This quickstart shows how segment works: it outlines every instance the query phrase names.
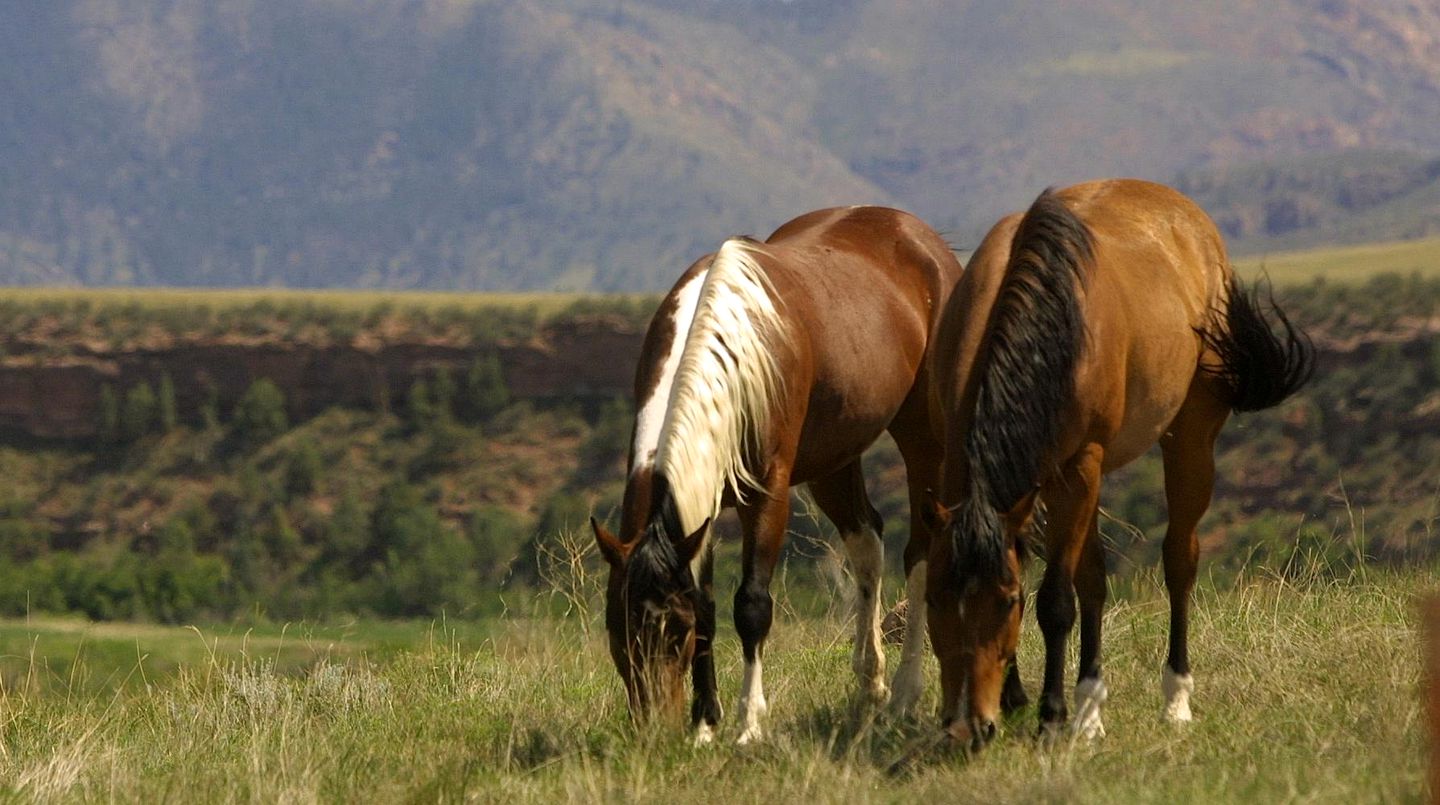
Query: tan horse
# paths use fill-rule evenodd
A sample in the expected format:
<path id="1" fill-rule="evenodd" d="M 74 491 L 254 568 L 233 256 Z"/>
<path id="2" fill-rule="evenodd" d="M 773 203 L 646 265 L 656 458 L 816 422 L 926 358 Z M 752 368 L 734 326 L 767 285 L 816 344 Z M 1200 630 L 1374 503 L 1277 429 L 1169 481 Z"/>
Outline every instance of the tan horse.
<path id="1" fill-rule="evenodd" d="M 938 480 L 939 450 L 929 418 L 926 348 L 961 267 L 943 240 L 921 221 L 903 212 L 873 206 L 813 211 L 782 226 L 765 243 L 733 238 L 686 270 L 650 324 L 634 385 L 638 407 L 618 537 L 592 521 L 600 549 L 610 566 L 606 615 L 611 655 L 625 685 L 632 714 L 641 719 L 655 709 L 677 715 L 683 706 L 683 673 L 693 665 L 692 721 L 698 742 L 709 741 L 720 718 L 711 648 L 715 631 L 710 524 L 723 506 L 736 506 L 744 532 L 742 578 L 733 606 L 745 664 L 740 703 L 741 743 L 760 738 L 766 705 L 762 681 L 762 654 L 773 615 L 769 584 L 785 536 L 791 485 L 804 483 L 842 537 L 858 586 L 853 664 L 863 696 L 882 701 L 888 694 L 879 632 L 882 559 L 881 520 L 867 498 L 859 457 L 884 430 L 892 434 L 906 463 L 913 531 L 905 556 L 910 599 L 923 601 L 923 572 L 913 569 L 925 556 L 929 536 L 919 515 L 923 492 Z M 911 629 L 896 676 L 891 706 L 904 711 L 922 691 L 923 635 Z"/>
<path id="2" fill-rule="evenodd" d="M 932 352 L 931 370 L 946 433 L 939 516 L 946 537 L 931 541 L 928 626 L 941 669 L 942 715 L 950 737 L 977 746 L 993 736 L 1006 669 L 1012 669 L 1024 602 L 1020 569 L 1037 495 L 1046 505 L 1043 545 L 1048 561 L 1036 604 L 1047 655 L 1039 719 L 1047 732 L 1067 721 L 1064 693 L 1065 648 L 1079 602 L 1081 637 L 1074 729 L 1085 737 L 1104 734 L 1100 708 L 1107 695 L 1101 676 L 1101 616 L 1106 597 L 1105 565 L 1096 523 L 1101 476 L 1135 459 L 1158 441 L 1162 449 L 1169 523 L 1163 546 L 1164 573 L 1171 606 L 1169 651 L 1161 682 L 1167 719 L 1189 721 L 1192 686 L 1187 647 L 1188 606 L 1197 566 L 1196 526 L 1212 499 L 1214 441 L 1230 412 L 1257 410 L 1278 404 L 1307 380 L 1314 364 L 1312 347 L 1271 302 L 1272 314 L 1283 329 L 1277 338 L 1254 293 L 1247 294 L 1234 273 L 1212 221 L 1188 198 L 1163 186 L 1131 179 L 1087 183 L 1041 195 L 1027 212 L 1002 219 L 984 239 L 950 301 Z"/>

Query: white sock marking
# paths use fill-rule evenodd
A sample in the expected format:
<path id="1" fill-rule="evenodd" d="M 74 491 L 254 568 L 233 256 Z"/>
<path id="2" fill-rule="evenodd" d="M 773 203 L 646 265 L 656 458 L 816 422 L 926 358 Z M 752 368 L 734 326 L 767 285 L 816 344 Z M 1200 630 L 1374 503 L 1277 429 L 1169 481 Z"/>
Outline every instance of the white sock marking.
<path id="1" fill-rule="evenodd" d="M 883 702 L 889 693 L 884 679 L 885 662 L 880 633 L 880 592 L 883 564 L 883 544 L 871 530 L 856 534 L 846 535 L 843 541 L 854 573 L 856 585 L 856 602 L 855 606 L 856 628 L 852 665 L 862 694 L 875 702 Z"/>
<path id="2" fill-rule="evenodd" d="M 1108 690 L 1103 680 L 1097 677 L 1089 677 L 1077 683 L 1074 693 L 1076 715 L 1072 727 L 1076 736 L 1088 740 L 1092 740 L 1106 736 L 1101 716 L 1102 706 L 1108 698 Z"/>
<path id="3" fill-rule="evenodd" d="M 907 578 L 907 598 L 906 629 L 901 651 L 901 659 L 893 680 L 890 710 L 898 714 L 907 714 L 914 708 L 923 691 L 924 652 L 927 625 L 925 595 L 927 563 L 921 560 L 912 568 Z"/>
<path id="4" fill-rule="evenodd" d="M 763 736 L 762 721 L 768 710 L 768 705 L 763 691 L 762 664 L 758 656 L 754 663 L 745 662 L 739 705 L 740 720 L 743 730 L 736 743 L 742 745 L 761 740 Z"/>
<path id="5" fill-rule="evenodd" d="M 706 721 L 701 721 L 697 726 L 693 741 L 694 747 L 701 747 L 711 745 L 714 741 L 715 736 L 713 728 Z"/>
<path id="6" fill-rule="evenodd" d="M 1166 665 L 1162 672 L 1162 692 L 1165 700 L 1164 719 L 1172 723 L 1186 723 L 1191 721 L 1190 699 L 1194 689 L 1193 677 L 1189 674 L 1177 675 Z"/>

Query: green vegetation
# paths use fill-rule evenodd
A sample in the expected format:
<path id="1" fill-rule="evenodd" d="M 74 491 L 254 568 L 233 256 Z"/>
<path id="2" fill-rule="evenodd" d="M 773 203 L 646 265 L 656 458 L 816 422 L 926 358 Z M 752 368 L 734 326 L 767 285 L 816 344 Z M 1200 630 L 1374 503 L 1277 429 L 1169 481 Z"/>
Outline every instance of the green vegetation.
<path id="1" fill-rule="evenodd" d="M 766 666 L 770 735 L 758 746 L 735 748 L 731 715 L 716 746 L 696 750 L 679 730 L 633 728 L 605 648 L 593 576 L 574 587 L 589 605 L 562 619 L 527 614 L 525 606 L 478 626 L 416 623 L 200 631 L 50 621 L 0 623 L 5 722 L 0 742 L 0 790 L 19 798 L 155 800 L 175 795 L 206 801 L 305 799 L 341 800 L 680 801 L 711 799 L 717 789 L 739 801 L 783 798 L 813 801 L 1318 802 L 1409 801 L 1421 794 L 1424 758 L 1414 594 L 1440 583 L 1434 571 L 1356 574 L 1315 562 L 1286 574 L 1260 563 L 1230 585 L 1201 584 L 1192 625 L 1197 720 L 1184 730 L 1160 722 L 1158 688 L 1168 609 L 1153 573 L 1140 575 L 1117 591 L 1106 617 L 1107 736 L 1092 744 L 1035 745 L 1033 708 L 1007 724 L 1001 737 L 976 758 L 920 755 L 909 773 L 887 777 L 886 767 L 927 742 L 936 693 L 934 660 L 927 661 L 927 690 L 916 721 L 858 718 L 848 702 L 853 685 L 845 618 L 808 609 L 781 588 Z M 740 678 L 739 648 L 724 612 L 716 653 L 722 691 L 733 697 Z M 1034 692 L 1042 649 L 1034 622 L 1027 624 L 1019 655 L 1024 679 Z"/>
<path id="2" fill-rule="evenodd" d="M 547 585 L 584 552 L 556 539 L 596 514 L 614 523 L 633 411 L 626 400 L 516 400 L 492 345 L 496 325 L 520 339 L 532 336 L 535 319 L 492 317 L 495 308 L 477 307 L 472 315 L 382 303 L 349 310 L 357 327 L 346 337 L 436 340 L 469 349 L 474 358 L 416 376 L 406 394 L 378 410 L 332 409 L 310 418 L 290 414 L 287 391 L 267 379 L 255 383 L 233 407 L 202 398 L 180 411 L 169 378 L 101 389 L 97 439 L 74 442 L 0 444 L 0 468 L 12 484 L 0 501 L 0 614 L 80 612 L 94 618 L 186 622 L 327 619 L 350 616 L 479 618 L 503 608 L 500 591 Z M 1281 563 L 1314 555 L 1351 567 L 1427 559 L 1440 550 L 1440 346 L 1433 325 L 1440 302 L 1440 278 L 1419 274 L 1292 282 L 1296 274 L 1277 275 L 1277 291 L 1293 319 L 1316 334 L 1323 356 L 1313 385 L 1278 410 L 1234 418 L 1221 435 L 1215 503 L 1201 528 L 1211 570 L 1226 579 L 1257 559 Z M 177 340 L 167 326 L 205 327 L 210 318 L 163 304 L 116 307 L 99 293 L 61 302 L 0 297 L 0 320 L 12 346 L 58 330 L 78 335 L 53 347 L 64 351 L 119 327 L 136 339 Z M 1112 566 L 1119 579 L 1156 561 L 1165 521 L 1159 457 L 1153 452 L 1111 478 L 1104 492 Z M 242 307 L 211 309 L 230 331 L 266 333 L 267 343 L 330 338 L 342 314 L 297 294 L 249 297 Z M 909 518 L 899 458 L 886 440 L 866 458 L 870 492 L 885 521 L 889 561 L 898 567 Z M 787 556 L 803 564 L 826 555 L 826 524 L 798 506 Z M 642 300 L 572 300 L 551 316 L 603 314 L 635 328 L 647 313 Z M 1379 256 L 1408 253 L 1411 245 L 1396 245 Z M 1322 252 L 1309 265 L 1333 264 Z"/>
<path id="3" fill-rule="evenodd" d="M 1277 285 L 1300 285 L 1322 276 L 1329 283 L 1361 284 L 1381 275 L 1389 274 L 1406 276 L 1418 274 L 1427 277 L 1440 276 L 1440 239 L 1427 239 L 1279 252 L 1262 256 L 1248 256 L 1235 259 L 1237 270 L 1246 278 L 1254 278 L 1263 272 Z"/>

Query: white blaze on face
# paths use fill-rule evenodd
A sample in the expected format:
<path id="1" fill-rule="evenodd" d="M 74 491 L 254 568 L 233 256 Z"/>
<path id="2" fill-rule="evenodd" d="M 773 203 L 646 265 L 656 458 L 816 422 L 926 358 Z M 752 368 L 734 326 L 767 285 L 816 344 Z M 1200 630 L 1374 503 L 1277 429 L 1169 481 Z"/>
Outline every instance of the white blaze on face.
<path id="1" fill-rule="evenodd" d="M 701 288 L 707 273 L 702 271 L 690 279 L 677 293 L 677 303 L 674 313 L 674 333 L 663 359 L 659 380 L 648 399 L 641 401 L 636 423 L 632 453 L 633 459 L 632 473 L 653 464 L 670 398 L 685 342 L 695 315 Z"/>

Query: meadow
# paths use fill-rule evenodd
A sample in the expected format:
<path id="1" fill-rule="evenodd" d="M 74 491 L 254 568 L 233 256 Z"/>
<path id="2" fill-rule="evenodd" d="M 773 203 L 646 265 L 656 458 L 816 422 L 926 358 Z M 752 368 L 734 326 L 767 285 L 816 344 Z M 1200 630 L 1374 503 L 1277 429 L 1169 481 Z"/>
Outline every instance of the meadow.
<path id="1" fill-rule="evenodd" d="M 681 731 L 661 726 L 637 729 L 628 720 L 619 683 L 605 652 L 594 577 L 582 577 L 569 617 L 554 617 L 551 592 L 483 623 L 354 623 L 339 628 L 296 625 L 251 631 L 9 621 L 0 626 L 5 684 L 0 702 L 0 792 L 29 800 L 344 801 L 597 801 L 686 802 L 709 800 L 863 802 L 935 800 L 962 802 L 1384 802 L 1420 800 L 1424 767 L 1415 597 L 1440 582 L 1437 570 L 1337 572 L 1312 558 L 1294 553 L 1283 567 L 1253 568 L 1234 581 L 1201 583 L 1192 628 L 1197 720 L 1184 729 L 1160 722 L 1158 680 L 1167 620 L 1165 598 L 1152 572 L 1117 585 L 1106 618 L 1107 736 L 1095 742 L 1035 743 L 1033 708 L 1010 721 L 998 741 L 976 756 L 922 752 L 908 769 L 893 775 L 889 767 L 933 736 L 936 672 L 931 661 L 921 716 L 899 722 L 852 708 L 845 602 L 778 589 L 780 607 L 767 657 L 771 734 L 758 746 L 717 745 L 694 749 Z M 722 613 L 718 673 L 730 707 L 740 673 L 738 643 Z M 1042 651 L 1033 625 L 1021 645 L 1022 672 L 1033 693 Z"/>
<path id="2" fill-rule="evenodd" d="M 1106 505 L 1134 527 L 1108 535 L 1121 560 L 1105 622 L 1108 736 L 1096 742 L 1037 746 L 1033 708 L 1007 723 L 1001 738 L 976 757 L 928 752 L 938 683 L 932 659 L 920 715 L 898 721 L 852 709 L 847 586 L 835 565 L 796 550 L 776 583 L 777 617 L 766 659 L 771 734 L 761 746 L 735 747 L 729 722 L 716 746 L 694 749 L 680 729 L 633 726 L 605 648 L 597 570 L 588 535 L 560 531 L 616 495 L 629 411 L 532 410 L 520 402 L 476 427 L 336 408 L 252 448 L 224 450 L 234 424 L 188 425 L 118 445 L 0 449 L 13 488 L 0 524 L 34 540 L 0 575 L 18 616 L 0 620 L 0 798 L 40 801 L 638 801 L 757 800 L 1025 802 L 1418 802 L 1426 766 L 1416 601 L 1440 585 L 1431 547 L 1437 520 L 1433 433 L 1391 433 L 1434 394 L 1440 349 L 1419 340 L 1425 354 L 1391 345 L 1341 366 L 1281 413 L 1232 423 L 1220 461 L 1225 484 L 1201 532 L 1224 535 L 1224 546 L 1207 545 L 1191 628 L 1196 722 L 1181 730 L 1160 722 L 1159 678 L 1167 627 L 1167 603 L 1151 561 L 1162 521 L 1154 461 L 1137 462 Z M 217 332 L 262 315 L 277 318 L 277 333 L 318 310 L 336 333 L 351 333 L 387 310 L 489 338 L 497 309 L 534 311 L 525 322 L 601 304 L 637 318 L 653 298 L 365 293 L 361 291 L 0 290 L 0 312 L 40 333 L 69 310 L 80 333 L 146 320 Z M 1242 274 L 1266 271 L 1278 287 L 1337 336 L 1435 308 L 1440 240 L 1242 258 Z M 34 578 L 79 580 L 114 593 L 93 569 L 133 568 L 138 591 L 181 558 L 180 569 L 215 571 L 217 598 L 162 616 L 138 606 L 112 615 L 181 623 L 101 622 L 44 612 Z M 93 512 L 111 499 L 145 502 L 157 494 L 177 507 L 174 556 L 141 539 L 128 566 L 103 550 L 70 553 L 45 543 L 35 502 Z M 334 564 L 330 532 L 408 546 L 412 529 L 434 550 L 390 552 L 427 561 L 413 573 L 392 565 L 354 591 L 400 588 L 427 594 L 396 612 L 459 614 L 404 620 L 359 606 L 319 570 Z M 454 490 L 497 492 L 522 482 L 523 469 L 563 487 L 534 521 L 511 522 Z M 728 610 L 737 562 L 728 544 L 719 567 L 719 671 L 724 704 L 733 711 L 741 661 Z M 560 548 L 517 585 L 499 560 L 523 546 Z M 1021 648 L 1022 675 L 1034 696 L 1043 651 L 1030 615 Z M 222 496 L 190 490 L 203 469 Z M 1414 516 L 1382 518 L 1398 494 Z M 895 487 L 882 460 L 874 486 Z M 438 513 L 457 521 L 433 539 Z M 904 519 L 880 494 L 886 519 Z M 888 771 L 902 757 L 914 761 L 899 775 Z"/>

